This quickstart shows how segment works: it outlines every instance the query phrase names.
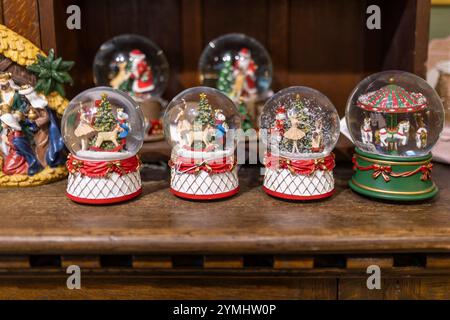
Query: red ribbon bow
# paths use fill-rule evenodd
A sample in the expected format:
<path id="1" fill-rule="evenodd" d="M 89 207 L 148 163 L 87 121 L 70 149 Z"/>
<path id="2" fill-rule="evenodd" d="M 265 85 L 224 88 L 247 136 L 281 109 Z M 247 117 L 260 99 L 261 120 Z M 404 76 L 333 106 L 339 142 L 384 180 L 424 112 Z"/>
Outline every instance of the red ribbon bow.
<path id="1" fill-rule="evenodd" d="M 429 164 L 423 165 L 421 166 L 420 170 L 422 173 L 421 179 L 422 181 L 426 181 L 431 180 L 431 176 L 432 168 L 433 167 L 432 163 L 427 163 Z"/>
<path id="2" fill-rule="evenodd" d="M 375 179 L 379 177 L 381 175 L 386 182 L 389 182 L 390 180 L 390 175 L 392 172 L 392 168 L 389 166 L 383 166 L 376 164 L 372 165 L 372 167 L 374 171 L 371 176 Z"/>
<path id="3" fill-rule="evenodd" d="M 335 166 L 334 155 L 333 153 L 325 157 L 318 159 L 296 160 L 286 158 L 278 156 L 274 156 L 268 153 L 265 158 L 265 167 L 273 169 L 288 169 L 292 174 L 311 175 L 317 170 L 326 171 L 330 171 L 334 169 Z"/>

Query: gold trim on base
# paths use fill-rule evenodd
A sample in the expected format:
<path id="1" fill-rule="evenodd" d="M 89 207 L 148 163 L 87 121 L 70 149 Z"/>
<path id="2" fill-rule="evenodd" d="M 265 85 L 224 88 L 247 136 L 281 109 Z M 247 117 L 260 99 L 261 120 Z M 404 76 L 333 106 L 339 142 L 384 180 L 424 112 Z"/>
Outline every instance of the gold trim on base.
<path id="1" fill-rule="evenodd" d="M 377 164 L 391 165 L 400 166 L 413 166 L 426 165 L 428 164 L 433 160 L 431 159 L 423 161 L 409 162 L 400 162 L 393 161 L 381 160 L 370 158 L 365 157 L 355 153 L 354 155 L 355 157 L 365 161 Z"/>
<path id="2" fill-rule="evenodd" d="M 432 186 L 424 190 L 420 191 L 409 192 L 403 191 L 398 191 L 384 190 L 371 187 L 363 185 L 355 181 L 355 179 L 352 179 L 352 183 L 358 187 L 369 191 L 380 193 L 390 194 L 399 195 L 418 195 L 425 194 L 430 192 L 436 188 L 434 181 L 432 185 Z"/>

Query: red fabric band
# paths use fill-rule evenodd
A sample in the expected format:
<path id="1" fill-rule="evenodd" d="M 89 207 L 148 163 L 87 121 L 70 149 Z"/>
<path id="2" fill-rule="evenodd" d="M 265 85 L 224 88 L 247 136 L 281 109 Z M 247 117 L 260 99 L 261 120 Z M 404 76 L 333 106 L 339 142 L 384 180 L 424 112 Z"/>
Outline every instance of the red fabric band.
<path id="1" fill-rule="evenodd" d="M 134 172 L 138 171 L 140 166 L 140 161 L 137 156 L 133 156 L 129 158 L 121 160 L 105 161 L 96 161 L 82 160 L 77 158 L 71 154 L 69 154 L 68 159 L 66 163 L 67 168 L 71 174 L 79 173 L 86 176 L 94 178 L 99 178 L 104 177 L 112 173 L 116 173 L 121 176 Z"/>
<path id="2" fill-rule="evenodd" d="M 274 156 L 268 153 L 265 158 L 265 167 L 272 169 L 286 169 L 290 170 L 292 174 L 311 175 L 317 170 L 326 171 L 332 171 L 335 166 L 334 154 L 333 153 L 323 158 L 316 159 L 300 160 L 294 160 L 278 156 Z"/>
<path id="3" fill-rule="evenodd" d="M 178 157 L 174 160 L 169 160 L 169 166 L 174 169 L 180 173 L 185 173 L 194 174 L 199 172 L 204 171 L 210 174 L 218 174 L 227 172 L 231 172 L 234 168 L 236 164 L 236 160 L 232 157 L 225 157 L 220 159 L 212 160 L 200 160 L 182 157 Z"/>

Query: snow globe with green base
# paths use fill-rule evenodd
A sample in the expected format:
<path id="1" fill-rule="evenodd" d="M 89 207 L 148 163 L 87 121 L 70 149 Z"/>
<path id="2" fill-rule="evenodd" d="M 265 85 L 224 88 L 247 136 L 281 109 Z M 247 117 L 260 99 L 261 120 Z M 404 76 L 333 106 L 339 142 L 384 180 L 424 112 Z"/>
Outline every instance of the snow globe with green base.
<path id="1" fill-rule="evenodd" d="M 356 149 L 353 159 L 353 175 L 349 185 L 354 191 L 370 197 L 388 200 L 409 201 L 428 199 L 434 197 L 439 191 L 431 178 L 432 166 L 432 161 L 431 149 L 437 141 L 443 128 L 444 118 L 444 111 L 442 103 L 437 93 L 421 78 L 413 74 L 402 71 L 385 71 L 369 76 L 360 82 L 349 97 L 346 110 L 346 124 Z"/>
<path id="2" fill-rule="evenodd" d="M 112 89 L 108 87 L 97 87 L 84 91 L 71 100 L 63 115 L 61 127 L 64 141 L 70 152 L 66 165 L 69 172 L 67 191 L 67 197 L 76 202 L 88 204 L 107 204 L 121 202 L 135 198 L 141 193 L 140 162 L 137 153 L 142 146 L 144 135 L 144 117 L 140 108 L 133 99 L 121 91 Z"/>
<path id="3" fill-rule="evenodd" d="M 210 200 L 230 197 L 239 191 L 235 152 L 241 124 L 240 116 L 233 102 L 224 94 L 216 89 L 205 87 L 194 87 L 179 93 L 169 104 L 164 115 L 165 138 L 172 146 L 172 154 L 169 163 L 171 170 L 171 178 L 170 189 L 173 194 L 182 198 L 197 200 Z"/>

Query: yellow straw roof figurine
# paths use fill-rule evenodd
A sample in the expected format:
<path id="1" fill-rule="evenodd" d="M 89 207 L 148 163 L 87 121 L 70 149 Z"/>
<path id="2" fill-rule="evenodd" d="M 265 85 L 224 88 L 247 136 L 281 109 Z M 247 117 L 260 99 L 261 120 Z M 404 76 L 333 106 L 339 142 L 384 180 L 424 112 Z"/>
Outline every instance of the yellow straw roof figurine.
<path id="1" fill-rule="evenodd" d="M 65 166 L 66 153 L 59 128 L 58 117 L 62 115 L 68 103 L 64 96 L 64 89 L 62 85 L 73 82 L 68 72 L 75 63 L 56 58 L 52 49 L 47 55 L 28 40 L 4 26 L 0 24 L 0 61 L 7 63 L 2 63 L 0 69 L 0 187 L 15 187 L 36 186 L 63 179 L 68 175 Z"/>

